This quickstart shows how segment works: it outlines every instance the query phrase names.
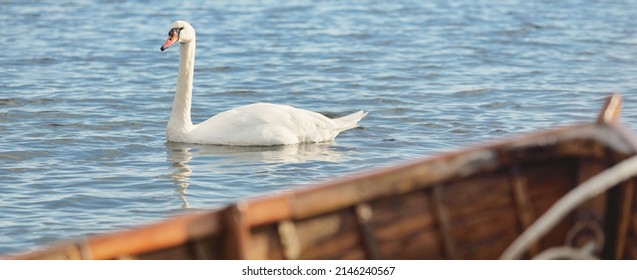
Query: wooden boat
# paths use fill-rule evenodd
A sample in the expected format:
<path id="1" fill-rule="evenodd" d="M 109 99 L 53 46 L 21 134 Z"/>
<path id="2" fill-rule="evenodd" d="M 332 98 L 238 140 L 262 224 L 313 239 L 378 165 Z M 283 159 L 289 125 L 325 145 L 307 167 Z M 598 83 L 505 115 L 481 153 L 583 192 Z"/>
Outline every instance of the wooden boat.
<path id="1" fill-rule="evenodd" d="M 586 180 L 637 153 L 637 142 L 631 132 L 618 122 L 620 96 L 612 95 L 596 122 L 563 127 L 449 153 L 418 161 L 321 184 L 297 191 L 240 202 L 215 211 L 184 215 L 152 225 L 61 244 L 39 251 L 9 256 L 13 259 L 497 259 L 514 240 L 560 198 Z M 524 250 L 522 258 L 532 258 L 544 251 L 557 247 L 582 248 L 587 244 L 590 254 L 603 259 L 635 259 L 637 255 L 637 206 L 635 198 L 635 180 L 631 178 L 579 205 L 556 223 L 544 236 L 531 244 Z"/>

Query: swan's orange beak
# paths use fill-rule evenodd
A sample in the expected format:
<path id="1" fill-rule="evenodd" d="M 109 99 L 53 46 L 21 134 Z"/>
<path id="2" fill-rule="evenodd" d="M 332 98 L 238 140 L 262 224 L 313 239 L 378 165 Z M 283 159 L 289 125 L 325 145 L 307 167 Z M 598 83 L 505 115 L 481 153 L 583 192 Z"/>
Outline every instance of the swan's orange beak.
<path id="1" fill-rule="evenodd" d="M 171 29 L 171 33 L 170 31 L 168 38 L 165 42 L 161 47 L 160 50 L 163 51 L 168 48 L 172 45 L 179 40 L 179 36 L 177 32 L 173 32 Z"/>

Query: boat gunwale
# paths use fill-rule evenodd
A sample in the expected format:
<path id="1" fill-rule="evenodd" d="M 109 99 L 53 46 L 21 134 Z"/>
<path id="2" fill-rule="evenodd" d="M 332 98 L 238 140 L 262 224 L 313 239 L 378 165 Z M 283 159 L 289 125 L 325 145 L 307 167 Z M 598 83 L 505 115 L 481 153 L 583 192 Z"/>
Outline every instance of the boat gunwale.
<path id="1" fill-rule="evenodd" d="M 394 177 L 401 178 L 402 173 L 413 173 L 415 177 L 426 177 L 428 179 L 419 181 L 417 185 L 421 185 L 426 188 L 437 182 L 444 181 L 454 178 L 461 178 L 482 172 L 492 171 L 508 164 L 509 159 L 505 155 L 513 150 L 523 150 L 533 147 L 550 145 L 562 141 L 584 139 L 593 139 L 616 152 L 627 154 L 637 154 L 637 139 L 627 130 L 616 124 L 600 124 L 582 123 L 533 133 L 514 136 L 510 138 L 472 146 L 462 149 L 433 155 L 426 158 L 412 161 L 393 166 L 352 175 L 331 181 L 321 183 L 275 196 L 266 196 L 254 198 L 245 202 L 246 212 L 250 226 L 258 226 L 286 219 L 303 219 L 324 212 L 329 212 L 329 207 L 324 205 L 313 211 L 304 210 L 307 206 L 307 197 L 315 196 L 322 192 L 329 192 L 336 188 L 343 189 L 349 189 L 350 193 L 361 193 L 360 197 L 338 198 L 342 199 L 334 209 L 339 209 L 353 206 L 363 201 L 367 201 L 389 196 L 399 195 L 421 189 L 397 186 L 390 191 L 373 192 L 369 186 L 378 184 L 378 180 L 387 177 Z M 452 163 L 439 169 L 453 170 L 443 175 L 422 175 L 421 171 L 433 173 L 427 169 L 439 164 L 440 161 L 447 161 Z M 265 209 L 272 209 L 273 205 L 280 205 L 287 202 L 285 209 L 269 215 L 264 215 Z M 467 169 L 467 164 L 475 164 L 476 167 Z M 609 140 L 609 134 L 614 137 Z M 457 169 L 463 170 L 458 174 Z"/>

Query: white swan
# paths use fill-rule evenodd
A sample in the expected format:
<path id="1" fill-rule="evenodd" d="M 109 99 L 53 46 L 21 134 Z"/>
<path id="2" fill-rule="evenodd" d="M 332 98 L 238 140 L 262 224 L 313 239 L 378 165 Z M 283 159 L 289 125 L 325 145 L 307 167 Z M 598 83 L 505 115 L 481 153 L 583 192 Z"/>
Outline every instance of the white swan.
<path id="1" fill-rule="evenodd" d="M 220 113 L 199 124 L 193 124 L 191 118 L 191 106 L 196 38 L 194 29 L 189 23 L 182 21 L 175 21 L 168 34 L 168 38 L 161 48 L 162 52 L 176 42 L 180 43 L 180 49 L 179 70 L 175 96 L 171 116 L 166 129 L 167 140 L 173 142 L 225 145 L 248 146 L 267 146 L 331 141 L 342 131 L 356 127 L 361 119 L 366 116 L 366 112 L 360 111 L 340 118 L 332 119 L 326 117 L 321 114 L 285 105 L 258 103 L 243 106 Z"/>

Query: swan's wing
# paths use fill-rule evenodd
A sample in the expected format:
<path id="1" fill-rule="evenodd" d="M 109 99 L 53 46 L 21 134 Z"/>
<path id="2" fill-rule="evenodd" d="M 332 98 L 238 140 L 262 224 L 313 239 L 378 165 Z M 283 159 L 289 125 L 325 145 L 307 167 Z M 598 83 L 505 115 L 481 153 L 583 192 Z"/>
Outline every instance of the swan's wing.
<path id="1" fill-rule="evenodd" d="M 222 144 L 243 145 L 267 145 L 294 144 L 304 142 L 319 142 L 331 140 L 339 132 L 335 125 L 334 121 L 318 113 L 285 105 L 262 103 L 257 103 L 240 107 L 223 112 L 197 125 L 195 134 L 199 137 L 206 137 Z"/>

